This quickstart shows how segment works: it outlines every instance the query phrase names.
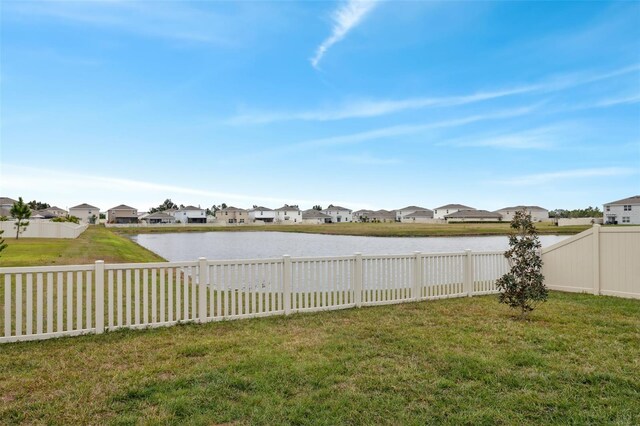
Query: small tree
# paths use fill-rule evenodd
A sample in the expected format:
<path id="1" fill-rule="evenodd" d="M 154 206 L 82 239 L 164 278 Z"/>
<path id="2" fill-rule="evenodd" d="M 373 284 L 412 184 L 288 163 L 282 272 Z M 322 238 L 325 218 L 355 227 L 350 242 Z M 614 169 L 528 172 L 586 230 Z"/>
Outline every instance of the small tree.
<path id="1" fill-rule="evenodd" d="M 19 234 L 25 230 L 29 224 L 28 220 L 31 215 L 31 208 L 24 202 L 21 196 L 18 201 L 14 203 L 10 210 L 11 216 L 16 219 L 15 228 L 16 226 L 16 239 L 19 239 Z"/>
<path id="2" fill-rule="evenodd" d="M 314 210 L 321 211 L 322 209 L 321 205 L 315 205 L 311 208 Z"/>
<path id="3" fill-rule="evenodd" d="M 548 291 L 544 284 L 544 277 L 541 272 L 542 260 L 540 251 L 541 245 L 534 225 L 531 219 L 531 215 L 524 210 L 516 212 L 510 226 L 515 231 L 509 237 L 509 243 L 510 249 L 505 252 L 505 256 L 508 260 L 511 268 L 509 272 L 496 281 L 496 286 L 500 290 L 499 301 L 506 304 L 512 308 L 520 310 L 520 317 L 525 318 L 538 304 L 547 300 Z"/>

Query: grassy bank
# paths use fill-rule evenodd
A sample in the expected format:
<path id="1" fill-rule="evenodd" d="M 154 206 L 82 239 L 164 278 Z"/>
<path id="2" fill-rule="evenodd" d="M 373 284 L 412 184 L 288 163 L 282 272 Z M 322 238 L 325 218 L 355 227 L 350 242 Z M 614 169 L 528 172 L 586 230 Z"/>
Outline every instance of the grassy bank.
<path id="1" fill-rule="evenodd" d="M 164 261 L 161 257 L 133 242 L 128 238 L 118 235 L 103 227 L 91 226 L 78 239 L 47 239 L 25 238 L 16 240 L 12 238 L 5 238 L 8 247 L 0 253 L 0 266 L 27 266 L 50 265 L 79 264 L 93 263 L 97 260 L 103 260 L 109 263 L 143 262 Z"/>
<path id="2" fill-rule="evenodd" d="M 195 232 L 239 232 L 256 231 L 309 233 L 335 235 L 373 236 L 386 237 L 413 237 L 436 236 L 467 236 L 490 235 L 506 235 L 510 232 L 509 223 L 442 224 L 440 225 L 428 224 L 376 223 L 341 223 L 337 224 L 309 225 L 228 226 L 194 227 L 179 226 L 171 227 L 110 228 L 115 232 L 125 235 L 156 233 Z M 591 226 L 578 226 L 558 227 L 549 223 L 538 223 L 537 227 L 540 234 L 575 234 L 583 231 Z"/>
<path id="3" fill-rule="evenodd" d="M 506 424 L 640 424 L 640 344 L 640 301 L 552 292 L 549 302 L 533 313 L 530 322 L 513 321 L 507 308 L 498 305 L 494 296 L 455 299 L 312 314 L 197 325 L 16 344 L 3 345 L 0 356 L 0 422 L 99 424 L 165 423 L 170 424 Z"/>

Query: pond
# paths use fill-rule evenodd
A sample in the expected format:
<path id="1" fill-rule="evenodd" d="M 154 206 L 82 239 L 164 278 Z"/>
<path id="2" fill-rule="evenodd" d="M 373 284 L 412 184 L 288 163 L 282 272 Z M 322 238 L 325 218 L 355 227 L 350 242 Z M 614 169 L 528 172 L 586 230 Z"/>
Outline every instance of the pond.
<path id="1" fill-rule="evenodd" d="M 508 238 L 503 236 L 443 237 L 378 237 L 344 236 L 279 232 L 205 232 L 197 233 L 142 234 L 131 237 L 134 241 L 170 261 L 191 261 L 203 256 L 211 260 L 234 259 L 258 259 L 279 257 L 286 254 L 296 257 L 334 256 L 349 255 L 359 252 L 366 254 L 405 254 L 419 251 L 427 253 L 440 252 L 457 252 L 467 249 L 474 251 L 495 251 L 508 249 Z M 562 235 L 545 235 L 539 237 L 544 248 L 569 237 Z"/>

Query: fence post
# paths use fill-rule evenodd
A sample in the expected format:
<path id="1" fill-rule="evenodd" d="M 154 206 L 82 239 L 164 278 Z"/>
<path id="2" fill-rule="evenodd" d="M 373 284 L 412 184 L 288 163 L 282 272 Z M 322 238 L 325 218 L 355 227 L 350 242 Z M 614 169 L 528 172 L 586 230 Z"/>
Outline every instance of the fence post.
<path id="1" fill-rule="evenodd" d="M 207 314 L 207 294 L 208 276 L 207 259 L 204 257 L 200 257 L 198 260 L 199 268 L 198 303 L 198 314 L 199 322 L 204 322 L 206 318 Z"/>
<path id="2" fill-rule="evenodd" d="M 472 297 L 474 284 L 474 279 L 473 262 L 472 253 L 470 249 L 466 249 L 465 252 L 464 282 L 464 293 L 466 293 L 468 297 Z"/>
<path id="3" fill-rule="evenodd" d="M 359 309 L 362 305 L 363 276 L 363 268 L 362 253 L 358 252 L 355 255 L 355 259 L 354 282 L 353 286 L 354 290 L 354 296 L 355 306 Z"/>
<path id="4" fill-rule="evenodd" d="M 593 243 L 593 294 L 600 295 L 601 288 L 600 277 L 600 232 L 601 226 L 598 224 L 594 224 L 592 229 Z"/>
<path id="5" fill-rule="evenodd" d="M 104 260 L 99 260 L 95 262 L 95 330 L 96 334 L 104 333 Z M 58 295 L 60 298 L 62 295 Z"/>
<path id="6" fill-rule="evenodd" d="M 421 297 L 421 289 L 423 280 L 422 267 L 422 260 L 421 253 L 417 250 L 414 254 L 414 268 L 412 288 L 412 297 L 414 301 L 419 301 Z"/>
<path id="7" fill-rule="evenodd" d="M 291 257 L 288 255 L 283 255 L 283 291 L 284 307 L 285 315 L 289 315 L 291 312 L 291 267 L 292 269 Z"/>

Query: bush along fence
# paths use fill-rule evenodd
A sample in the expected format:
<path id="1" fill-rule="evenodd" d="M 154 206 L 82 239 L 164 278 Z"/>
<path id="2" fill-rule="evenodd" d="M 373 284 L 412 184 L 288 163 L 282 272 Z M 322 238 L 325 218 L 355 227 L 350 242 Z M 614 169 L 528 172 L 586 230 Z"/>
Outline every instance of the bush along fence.
<path id="1" fill-rule="evenodd" d="M 0 268 L 0 300 L 4 301 L 0 315 L 0 343 L 44 339 L 110 331 L 126 328 L 133 329 L 174 325 L 183 322 L 203 322 L 329 310 L 496 293 L 495 281 L 509 269 L 502 252 L 476 252 L 467 251 L 458 253 L 364 256 L 360 253 L 351 256 L 312 258 L 294 258 L 285 255 L 281 258 L 253 260 L 211 261 L 201 257 L 198 261 L 137 264 L 105 264 L 102 260 L 90 265 Z"/>

